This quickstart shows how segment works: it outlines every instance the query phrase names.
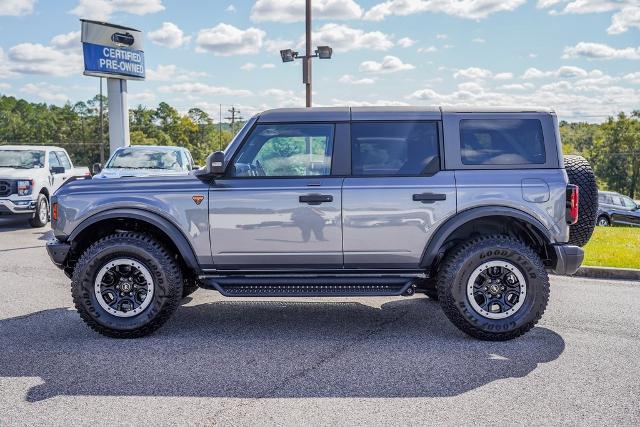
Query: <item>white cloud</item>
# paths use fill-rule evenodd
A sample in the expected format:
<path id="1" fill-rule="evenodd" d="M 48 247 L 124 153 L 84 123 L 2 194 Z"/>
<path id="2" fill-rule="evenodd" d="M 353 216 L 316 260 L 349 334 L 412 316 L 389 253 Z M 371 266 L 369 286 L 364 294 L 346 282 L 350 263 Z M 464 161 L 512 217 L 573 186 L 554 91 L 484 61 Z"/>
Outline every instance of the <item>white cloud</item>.
<path id="1" fill-rule="evenodd" d="M 260 66 L 261 69 L 272 69 L 276 68 L 275 64 L 271 63 L 265 63 Z"/>
<path id="2" fill-rule="evenodd" d="M 154 92 L 148 91 L 144 91 L 142 92 L 130 92 L 128 95 L 129 102 L 133 105 L 144 104 L 149 104 L 155 101 L 156 96 Z"/>
<path id="3" fill-rule="evenodd" d="M 264 43 L 265 50 L 269 53 L 279 53 L 280 50 L 291 48 L 294 46 L 295 42 L 291 40 L 283 39 L 267 39 Z"/>
<path id="4" fill-rule="evenodd" d="M 83 61 L 80 47 L 78 44 L 77 49 L 67 48 L 62 48 L 31 43 L 21 43 L 9 49 L 7 56 L 9 64 L 4 67 L 8 67 L 11 72 L 26 74 L 36 74 L 62 76 L 82 73 L 83 65 Z M 52 38 L 59 44 L 64 44 L 63 41 L 67 35 L 62 35 Z"/>
<path id="5" fill-rule="evenodd" d="M 247 62 L 240 67 L 241 70 L 246 71 L 251 71 L 255 69 L 256 67 L 256 65 L 255 64 L 251 62 Z"/>
<path id="6" fill-rule="evenodd" d="M 467 19 L 479 20 L 497 12 L 514 10 L 526 2 L 526 0 L 388 0 L 374 6 L 363 15 L 365 20 L 380 21 L 391 15 L 403 16 L 423 12 L 436 12 Z"/>
<path id="7" fill-rule="evenodd" d="M 637 0 L 538 0 L 537 7 L 543 9 L 548 8 L 562 4 L 565 7 L 560 10 L 552 9 L 549 13 L 554 15 L 561 14 L 577 14 L 598 13 L 615 12 L 612 17 L 611 25 L 607 29 L 608 34 L 617 34 L 625 32 L 633 27 L 640 28 L 640 5 Z"/>
<path id="8" fill-rule="evenodd" d="M 148 38 L 153 42 L 159 45 L 172 49 L 180 47 L 190 42 L 191 37 L 184 34 L 183 30 L 179 28 L 176 24 L 169 22 L 163 22 L 162 26 L 156 30 L 148 33 Z"/>
<path id="9" fill-rule="evenodd" d="M 410 47 L 414 45 L 416 41 L 408 37 L 404 37 L 400 39 L 397 42 L 398 45 L 404 48 L 406 48 Z"/>
<path id="10" fill-rule="evenodd" d="M 489 70 L 476 67 L 469 67 L 471 68 L 457 70 L 454 74 L 454 78 L 459 79 L 457 78 L 476 79 L 483 79 L 492 77 L 493 73 Z"/>
<path id="11" fill-rule="evenodd" d="M 434 46 L 429 46 L 427 47 L 422 47 L 417 49 L 417 52 L 420 53 L 432 53 L 437 51 L 437 48 Z"/>
<path id="12" fill-rule="evenodd" d="M 286 90 L 275 88 L 271 88 L 264 90 L 261 94 L 262 97 L 270 101 L 275 101 L 275 105 L 279 107 L 299 107 L 305 105 L 305 99 L 292 90 Z"/>
<path id="13" fill-rule="evenodd" d="M 384 57 L 382 62 L 370 61 L 366 61 L 361 63 L 359 69 L 363 72 L 378 74 L 389 73 L 394 73 L 396 72 L 410 70 L 416 68 L 412 65 L 407 63 L 403 63 L 402 60 L 394 56 L 389 55 Z"/>
<path id="14" fill-rule="evenodd" d="M 599 43 L 580 42 L 572 47 L 565 47 L 563 57 L 564 59 L 581 57 L 589 59 L 603 59 L 607 60 L 614 59 L 619 59 L 640 60 L 640 47 L 638 48 L 629 47 L 620 49 L 615 48 L 608 45 Z"/>
<path id="15" fill-rule="evenodd" d="M 615 85 L 620 78 L 609 76 L 598 70 L 587 71 L 587 76 L 555 81 L 537 88 L 529 82 L 491 87 L 491 81 L 485 80 L 461 83 L 453 92 L 441 92 L 428 87 L 417 90 L 405 97 L 415 103 L 462 106 L 517 106 L 521 108 L 532 106 L 541 106 L 554 108 L 561 118 L 589 120 L 623 111 L 637 110 L 637 101 L 640 97 L 640 89 Z M 561 69 L 550 72 L 556 76 Z M 578 71 L 579 76 L 584 74 Z"/>
<path id="16" fill-rule="evenodd" d="M 566 78 L 585 77 L 588 73 L 583 69 L 579 67 L 571 66 L 561 66 L 556 72 L 556 76 L 560 78 Z"/>
<path id="17" fill-rule="evenodd" d="M 330 23 L 322 26 L 317 31 L 313 32 L 313 40 L 316 45 L 328 45 L 334 48 L 334 50 L 345 52 L 360 49 L 387 50 L 394 46 L 390 36 L 379 31 L 364 32 L 364 30 L 352 28 L 345 25 Z"/>
<path id="18" fill-rule="evenodd" d="M 236 9 L 234 5 L 233 4 L 229 4 L 225 10 L 226 11 L 231 13 L 235 13 L 236 11 Z"/>
<path id="19" fill-rule="evenodd" d="M 43 100 L 48 102 L 59 103 L 63 103 L 69 100 L 69 97 L 63 92 L 63 88 L 59 86 L 49 84 L 44 82 L 40 82 L 35 84 L 31 83 L 24 85 L 20 90 L 20 91 L 39 98 Z"/>
<path id="20" fill-rule="evenodd" d="M 187 82 L 185 83 L 179 83 L 170 85 L 162 86 L 157 90 L 162 93 L 190 94 L 205 95 L 239 96 L 248 96 L 252 95 L 252 92 L 248 90 L 240 90 L 223 87 L 215 86 L 197 82 Z"/>
<path id="21" fill-rule="evenodd" d="M 0 90 L 7 90 L 11 88 L 11 85 L 7 83 L 1 82 L 0 83 Z"/>
<path id="22" fill-rule="evenodd" d="M 411 104 L 396 100 L 378 100 L 374 101 L 352 100 L 347 100 L 334 98 L 332 101 L 332 105 L 339 106 L 362 107 L 388 106 L 408 106 Z"/>
<path id="23" fill-rule="evenodd" d="M 514 74 L 510 72 L 505 72 L 501 73 L 497 73 L 492 77 L 496 80 L 509 80 L 513 78 L 514 76 Z"/>
<path id="24" fill-rule="evenodd" d="M 471 40 L 473 41 L 471 42 L 478 43 L 484 43 L 487 41 L 483 38 L 475 38 Z"/>
<path id="25" fill-rule="evenodd" d="M 162 5 L 162 0 L 80 0 L 77 6 L 69 12 L 73 14 L 85 19 L 108 20 L 113 13 L 122 12 L 138 15 L 144 15 L 159 12 L 166 8 Z"/>
<path id="26" fill-rule="evenodd" d="M 635 73 L 630 73 L 624 76 L 624 79 L 632 83 L 636 84 L 640 84 L 640 72 L 633 72 Z"/>
<path id="27" fill-rule="evenodd" d="M 532 59 L 538 58 L 537 57 L 538 55 L 534 53 L 529 53 L 528 57 Z"/>
<path id="28" fill-rule="evenodd" d="M 371 78 L 364 78 L 358 79 L 353 76 L 354 75 L 345 74 L 338 80 L 339 82 L 344 84 L 361 85 L 367 85 L 374 84 L 375 80 Z"/>
<path id="29" fill-rule="evenodd" d="M 208 73 L 200 71 L 190 71 L 178 68 L 175 64 L 167 64 L 165 65 L 158 65 L 155 69 L 147 66 L 146 74 L 147 80 L 154 81 L 188 81 L 199 78 L 206 77 Z"/>
<path id="30" fill-rule="evenodd" d="M 37 0 L 0 0 L 0 16 L 4 15 L 13 16 L 18 16 L 23 15 L 30 14 L 34 11 L 34 6 Z"/>
<path id="31" fill-rule="evenodd" d="M 262 22 L 266 21 L 290 23 L 304 21 L 305 13 L 305 0 L 257 0 L 251 10 L 251 20 L 258 22 Z M 353 0 L 314 0 L 312 4 L 313 19 L 323 19 L 342 20 L 357 19 L 361 17 L 363 13 L 363 9 Z"/>
<path id="32" fill-rule="evenodd" d="M 440 40 L 444 40 L 448 38 L 449 37 L 445 34 L 437 34 L 436 37 L 436 39 Z"/>
<path id="33" fill-rule="evenodd" d="M 624 7 L 618 12 L 612 16 L 612 22 L 606 31 L 610 34 L 618 34 L 623 33 L 634 27 L 640 29 L 640 4 L 635 6 Z"/>
<path id="34" fill-rule="evenodd" d="M 246 54 L 254 54 L 259 52 L 263 44 L 266 33 L 260 29 L 254 28 L 250 28 L 243 30 L 228 24 L 220 23 L 216 27 L 200 30 L 196 39 L 196 52 L 202 53 L 206 52 L 210 52 L 217 56 L 226 56 Z"/>
<path id="35" fill-rule="evenodd" d="M 534 67 L 532 67 L 527 69 L 524 73 L 522 77 L 524 79 L 534 79 L 547 77 L 553 75 L 553 72 L 548 72 L 542 71 Z"/>
<path id="36" fill-rule="evenodd" d="M 81 48 L 81 35 L 80 31 L 71 32 L 54 36 L 51 40 L 51 45 L 56 48 L 62 49 L 66 49 Z"/>

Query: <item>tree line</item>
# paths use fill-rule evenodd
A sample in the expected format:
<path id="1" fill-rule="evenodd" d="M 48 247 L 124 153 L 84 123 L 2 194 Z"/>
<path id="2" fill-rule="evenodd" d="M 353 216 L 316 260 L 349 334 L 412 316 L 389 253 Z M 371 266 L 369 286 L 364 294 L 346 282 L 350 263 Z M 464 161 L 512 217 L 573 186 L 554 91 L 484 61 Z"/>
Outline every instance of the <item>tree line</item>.
<path id="1" fill-rule="evenodd" d="M 8 96 L 0 96 L 0 144 L 14 143 L 21 144 L 56 145 L 64 147 L 78 165 L 89 165 L 100 161 L 101 136 L 100 123 L 100 95 L 89 100 L 61 106 L 34 103 Z M 621 113 L 600 124 L 560 122 L 560 129 L 565 154 L 581 154 L 591 161 L 601 188 L 619 192 L 634 198 L 640 196 L 640 111 L 635 111 L 629 115 Z M 206 112 L 198 108 L 192 108 L 184 115 L 167 103 L 162 102 L 155 108 L 138 106 L 130 110 L 130 133 L 131 143 L 137 145 L 176 145 L 189 148 L 197 164 L 202 165 L 210 152 L 225 148 L 241 125 L 237 123 L 233 130 L 226 122 L 221 129 Z M 103 97 L 103 123 L 102 138 L 105 148 L 104 156 L 108 156 L 108 107 L 106 97 Z"/>
<path id="2" fill-rule="evenodd" d="M 104 142 L 104 158 L 109 156 L 108 127 L 108 103 L 106 97 L 102 96 L 102 130 L 100 123 L 100 94 L 89 100 L 61 106 L 34 103 L 8 96 L 0 96 L 0 144 L 56 145 L 67 149 L 75 164 L 88 166 L 101 161 L 101 141 Z M 175 145 L 189 148 L 196 164 L 203 165 L 206 158 L 211 152 L 225 148 L 235 133 L 244 123 L 236 122 L 232 129 L 226 122 L 221 125 L 214 122 L 212 117 L 200 108 L 192 108 L 185 114 L 180 114 L 178 110 L 166 103 L 162 102 L 154 109 L 139 105 L 129 111 L 131 145 Z"/>

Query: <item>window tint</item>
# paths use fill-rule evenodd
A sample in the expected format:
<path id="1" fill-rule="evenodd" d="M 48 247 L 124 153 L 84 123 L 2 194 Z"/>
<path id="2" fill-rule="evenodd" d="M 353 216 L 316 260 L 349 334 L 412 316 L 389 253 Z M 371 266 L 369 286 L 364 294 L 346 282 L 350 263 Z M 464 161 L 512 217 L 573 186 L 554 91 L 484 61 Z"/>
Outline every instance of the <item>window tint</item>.
<path id="1" fill-rule="evenodd" d="M 302 176 L 328 176 L 331 172 L 331 162 L 334 134 L 334 124 L 289 124 L 287 125 L 259 125 L 255 127 L 248 141 L 244 144 L 234 162 L 233 175 L 241 177 L 254 176 L 289 177 Z"/>
<path id="2" fill-rule="evenodd" d="M 49 155 L 49 166 L 50 168 L 55 167 L 60 167 L 62 166 L 58 158 L 54 152 L 50 152 Z"/>
<path id="3" fill-rule="evenodd" d="M 460 121 L 460 138 L 462 163 L 466 165 L 511 165 L 534 164 L 544 164 L 546 160 L 542 127 L 539 120 L 531 119 L 523 119 L 487 120 L 473 119 Z"/>
<path id="4" fill-rule="evenodd" d="M 623 195 L 622 199 L 624 206 L 629 209 L 632 209 L 636 208 L 636 204 L 631 198 L 624 196 Z"/>
<path id="5" fill-rule="evenodd" d="M 400 122 L 390 123 L 355 123 L 351 125 L 352 151 L 352 174 L 356 176 L 375 175 L 418 175 L 435 173 L 438 169 L 438 133 L 436 123 Z"/>
<path id="6" fill-rule="evenodd" d="M 56 152 L 56 154 L 58 158 L 60 163 L 66 170 L 70 170 L 71 168 L 71 164 L 69 159 L 67 155 L 63 152 Z"/>

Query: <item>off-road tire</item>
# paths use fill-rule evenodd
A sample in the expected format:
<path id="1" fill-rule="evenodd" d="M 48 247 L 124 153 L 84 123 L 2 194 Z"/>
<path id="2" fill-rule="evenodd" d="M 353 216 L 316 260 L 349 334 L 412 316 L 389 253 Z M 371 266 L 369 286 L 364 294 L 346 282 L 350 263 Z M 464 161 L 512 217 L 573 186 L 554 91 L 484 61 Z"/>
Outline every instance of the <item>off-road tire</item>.
<path id="1" fill-rule="evenodd" d="M 175 259 L 164 246 L 147 234 L 132 232 L 121 232 L 104 237 L 86 249 L 77 262 L 72 279 L 72 293 L 74 304 L 83 321 L 95 331 L 106 336 L 117 338 L 135 338 L 149 335 L 163 325 L 177 308 L 182 297 L 183 280 L 181 271 Z M 154 284 L 154 292 L 151 304 L 142 312 L 132 317 L 117 317 L 104 310 L 99 304 L 95 295 L 94 282 L 98 272 L 108 261 L 122 257 L 132 258 L 144 265 L 151 273 Z"/>
<path id="2" fill-rule="evenodd" d="M 40 228 L 44 227 L 48 224 L 49 214 L 49 203 L 47 198 L 44 194 L 40 193 L 36 201 L 36 210 L 31 219 L 29 219 L 29 223 L 32 227 L 36 228 Z M 46 220 L 42 220 L 42 216 L 46 216 Z M 41 215 L 41 210 L 43 210 L 46 212 Z"/>
<path id="3" fill-rule="evenodd" d="M 184 298 L 194 293 L 195 291 L 199 289 L 198 280 L 194 278 L 184 278 L 183 287 L 182 298 Z"/>
<path id="4" fill-rule="evenodd" d="M 579 186 L 579 214 L 577 223 L 570 227 L 570 234 L 569 243 L 573 245 L 582 246 L 586 245 L 590 238 L 596 225 L 598 206 L 598 189 L 594 173 L 589 163 L 585 158 L 575 155 L 564 156 L 565 167 L 570 183 Z"/>
<path id="5" fill-rule="evenodd" d="M 438 273 L 437 284 L 440 304 L 445 314 L 455 326 L 470 336 L 483 340 L 496 341 L 503 341 L 512 339 L 522 335 L 534 327 L 545 311 L 549 297 L 549 280 L 543 264 L 536 252 L 524 243 L 512 237 L 499 235 L 477 237 L 459 246 L 446 256 Z M 471 275 L 481 264 L 493 260 L 507 261 L 517 267 L 525 277 L 527 293 L 522 306 L 510 316 L 502 319 L 490 319 L 478 313 L 471 305 L 467 296 L 467 284 Z"/>

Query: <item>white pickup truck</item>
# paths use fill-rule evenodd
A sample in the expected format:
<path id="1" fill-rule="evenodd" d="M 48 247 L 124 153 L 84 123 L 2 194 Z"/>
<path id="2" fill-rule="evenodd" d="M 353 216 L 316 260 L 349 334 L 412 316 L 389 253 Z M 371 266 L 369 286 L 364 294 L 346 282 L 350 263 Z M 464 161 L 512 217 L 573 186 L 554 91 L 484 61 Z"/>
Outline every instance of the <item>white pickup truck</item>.
<path id="1" fill-rule="evenodd" d="M 34 227 L 43 227 L 49 222 L 49 204 L 50 196 L 67 180 L 73 177 L 91 178 L 91 175 L 88 168 L 74 168 L 67 151 L 62 148 L 50 146 L 14 146 L 6 145 L 0 147 L 0 216 L 7 215 L 28 215 L 30 225 Z"/>

